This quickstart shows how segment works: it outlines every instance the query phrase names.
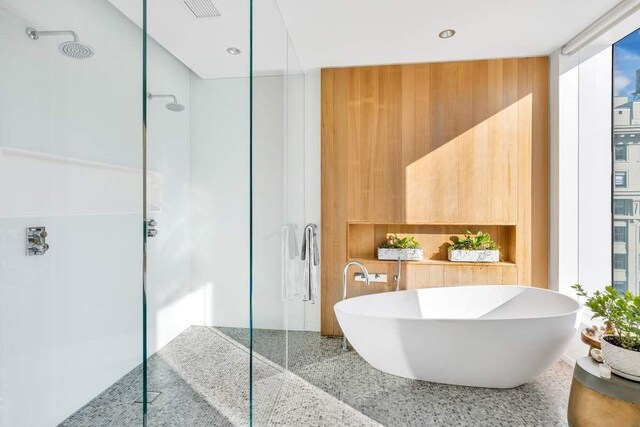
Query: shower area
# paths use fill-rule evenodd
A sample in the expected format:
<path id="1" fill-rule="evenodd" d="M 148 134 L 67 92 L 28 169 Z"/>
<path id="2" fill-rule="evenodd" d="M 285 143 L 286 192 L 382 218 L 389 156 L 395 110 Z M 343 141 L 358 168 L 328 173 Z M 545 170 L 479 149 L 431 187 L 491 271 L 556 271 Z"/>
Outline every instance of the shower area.
<path id="1" fill-rule="evenodd" d="M 305 283 L 302 243 L 306 224 L 319 224 L 319 129 L 308 118 L 319 114 L 318 107 L 307 108 L 309 96 L 319 97 L 319 74 L 302 70 L 275 0 L 0 0 L 0 321 L 0 426 L 272 425 L 290 423 L 300 405 L 313 404 L 323 409 L 336 402 L 289 371 L 304 355 L 298 352 L 308 337 L 319 337 L 319 295 Z"/>

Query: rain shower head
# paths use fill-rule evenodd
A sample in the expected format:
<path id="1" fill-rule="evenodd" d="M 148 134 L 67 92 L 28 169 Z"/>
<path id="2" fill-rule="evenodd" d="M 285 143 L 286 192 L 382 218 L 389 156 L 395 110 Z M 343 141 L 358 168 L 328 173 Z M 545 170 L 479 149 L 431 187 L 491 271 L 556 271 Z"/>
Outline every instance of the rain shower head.
<path id="1" fill-rule="evenodd" d="M 33 40 L 37 40 L 42 36 L 61 36 L 65 35 L 73 37 L 73 40 L 64 42 L 59 45 L 59 51 L 65 56 L 76 59 L 85 59 L 94 55 L 94 50 L 89 46 L 81 42 L 75 32 L 70 30 L 48 31 L 38 31 L 30 27 L 26 29 L 27 35 Z"/>
<path id="2" fill-rule="evenodd" d="M 93 49 L 89 46 L 85 44 L 78 41 L 68 41 L 60 44 L 59 47 L 59 51 L 64 55 L 71 58 L 78 59 L 83 59 L 88 58 L 94 55 Z"/>
<path id="3" fill-rule="evenodd" d="M 172 103 L 168 103 L 164 106 L 170 111 L 177 112 L 180 112 L 184 110 L 185 108 L 185 106 L 176 102 L 170 102 Z"/>
<path id="4" fill-rule="evenodd" d="M 185 110 L 185 106 L 177 102 L 177 99 L 175 95 L 167 94 L 153 94 L 149 93 L 147 96 L 149 100 L 156 98 L 172 98 L 174 101 L 165 104 L 165 108 L 170 111 L 175 112 L 180 112 Z"/>

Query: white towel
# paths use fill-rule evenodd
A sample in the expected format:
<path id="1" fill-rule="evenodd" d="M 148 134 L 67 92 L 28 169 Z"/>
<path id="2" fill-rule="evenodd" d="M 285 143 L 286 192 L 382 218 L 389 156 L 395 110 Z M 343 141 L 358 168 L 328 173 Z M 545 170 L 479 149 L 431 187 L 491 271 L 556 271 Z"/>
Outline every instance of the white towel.
<path id="1" fill-rule="evenodd" d="M 282 300 L 285 301 L 299 300 L 302 292 L 301 280 L 302 274 L 302 265 L 301 256 L 297 247 L 296 224 L 289 224 L 282 227 L 282 239 L 281 246 L 282 250 L 281 257 L 281 263 Z"/>
<path id="2" fill-rule="evenodd" d="M 317 226 L 314 224 L 307 224 L 304 230 L 304 234 L 302 246 L 302 258 L 304 261 L 303 288 L 303 301 L 310 301 L 312 304 L 316 302 L 318 294 L 318 278 L 317 267 L 320 263 L 320 256 L 317 243 Z"/>

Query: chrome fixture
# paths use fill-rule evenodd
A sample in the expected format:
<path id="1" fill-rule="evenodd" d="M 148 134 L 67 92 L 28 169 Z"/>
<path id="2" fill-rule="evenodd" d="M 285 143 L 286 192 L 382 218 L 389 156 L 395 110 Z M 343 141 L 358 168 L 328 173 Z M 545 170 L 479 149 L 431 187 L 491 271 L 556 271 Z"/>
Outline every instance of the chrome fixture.
<path id="1" fill-rule="evenodd" d="M 48 234 L 44 226 L 39 226 L 35 227 L 28 227 L 26 230 L 26 234 L 27 250 L 26 252 L 27 256 L 43 255 L 49 250 L 49 246 L 46 242 L 46 238 Z"/>
<path id="2" fill-rule="evenodd" d="M 386 283 L 388 282 L 388 278 L 387 274 L 383 273 L 369 273 L 369 282 L 372 283 L 376 282 L 381 283 Z M 365 275 L 362 273 L 355 273 L 354 278 L 356 282 L 365 282 Z"/>
<path id="3" fill-rule="evenodd" d="M 75 32 L 71 30 L 41 31 L 39 31 L 29 26 L 26 30 L 27 36 L 33 40 L 37 40 L 42 36 L 69 36 L 73 37 L 73 41 L 66 41 L 60 44 L 58 48 L 61 54 L 74 59 L 84 59 L 92 57 L 94 54 L 93 48 L 86 44 L 80 42 L 79 38 Z"/>
<path id="4" fill-rule="evenodd" d="M 401 257 L 398 257 L 397 268 L 397 272 L 394 276 L 394 281 L 396 285 L 396 289 L 395 290 L 396 292 L 400 290 L 401 276 Z"/>
<path id="5" fill-rule="evenodd" d="M 345 266 L 343 270 L 343 296 L 342 300 L 345 300 L 347 297 L 347 274 L 348 270 L 351 266 L 355 266 L 359 267 L 362 271 L 364 275 L 365 281 L 365 285 L 370 285 L 369 274 L 367 269 L 362 263 L 355 261 L 349 261 Z M 342 348 L 344 351 L 348 351 L 348 342 L 345 336 L 343 334 L 343 339 Z"/>
<path id="6" fill-rule="evenodd" d="M 170 111 L 175 112 L 180 112 L 186 109 L 184 105 L 177 102 L 176 96 L 171 94 L 154 94 L 148 93 L 146 97 L 150 100 L 157 98 L 172 98 L 174 102 L 170 102 L 165 104 L 165 108 Z"/>
<path id="7" fill-rule="evenodd" d="M 239 55 L 241 52 L 241 50 L 237 48 L 233 47 L 230 47 L 226 49 L 227 53 L 228 53 L 235 56 L 235 55 Z"/>
<path id="8" fill-rule="evenodd" d="M 453 37 L 456 33 L 456 31 L 452 29 L 447 29 L 440 32 L 439 35 L 440 38 L 445 39 Z"/>
<path id="9" fill-rule="evenodd" d="M 149 219 L 145 221 L 146 225 L 146 236 L 149 237 L 155 237 L 158 233 L 157 226 L 157 222 L 153 219 Z"/>

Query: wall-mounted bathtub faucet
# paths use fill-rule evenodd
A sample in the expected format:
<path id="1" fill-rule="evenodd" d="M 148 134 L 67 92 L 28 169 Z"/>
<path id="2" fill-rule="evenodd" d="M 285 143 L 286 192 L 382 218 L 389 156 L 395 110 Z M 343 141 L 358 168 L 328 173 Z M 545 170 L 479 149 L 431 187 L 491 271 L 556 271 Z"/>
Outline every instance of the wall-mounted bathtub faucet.
<path id="1" fill-rule="evenodd" d="M 365 281 L 365 285 L 370 285 L 369 274 L 367 269 L 362 263 L 355 261 L 349 261 L 345 266 L 343 270 L 343 300 L 347 299 L 347 275 L 348 269 L 352 266 L 356 266 L 360 268 L 363 272 Z M 348 349 L 348 342 L 343 331 L 343 338 L 342 349 L 347 352 Z"/>
<path id="2" fill-rule="evenodd" d="M 396 285 L 396 289 L 395 290 L 396 292 L 400 290 L 401 276 L 401 259 L 402 258 L 398 257 L 397 269 L 397 273 L 394 276 L 394 281 Z"/>

